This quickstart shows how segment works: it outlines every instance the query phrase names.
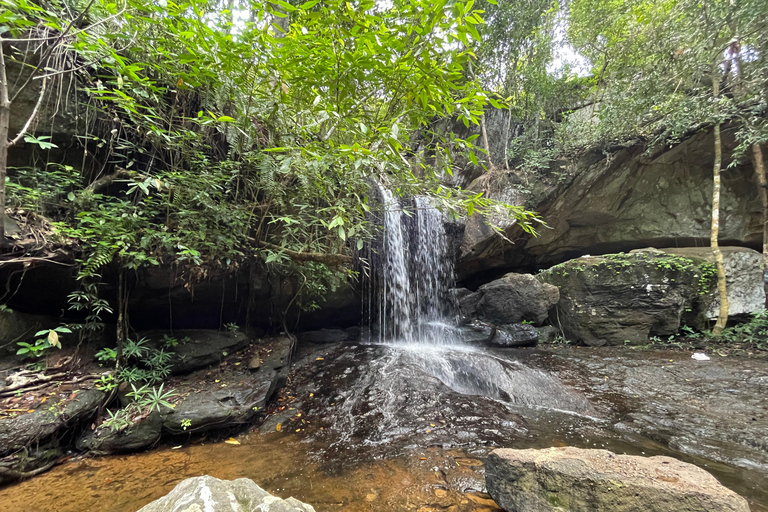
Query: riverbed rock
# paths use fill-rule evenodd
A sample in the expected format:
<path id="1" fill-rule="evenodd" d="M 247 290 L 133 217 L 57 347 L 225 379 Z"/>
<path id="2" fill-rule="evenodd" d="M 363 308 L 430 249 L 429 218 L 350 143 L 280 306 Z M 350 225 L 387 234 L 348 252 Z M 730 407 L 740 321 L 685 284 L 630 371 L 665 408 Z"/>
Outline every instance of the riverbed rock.
<path id="1" fill-rule="evenodd" d="M 497 327 L 496 334 L 491 340 L 492 343 L 498 345 L 506 347 L 516 347 L 533 346 L 537 344 L 539 340 L 539 333 L 536 327 L 528 324 L 510 324 Z"/>
<path id="2" fill-rule="evenodd" d="M 182 481 L 167 495 L 141 508 L 138 512 L 314 512 L 314 508 L 291 497 L 284 500 L 263 490 L 250 479 L 242 478 L 230 481 L 218 479 L 207 475 L 191 478 Z"/>
<path id="3" fill-rule="evenodd" d="M 76 428 L 78 424 L 94 415 L 104 396 L 104 392 L 94 389 L 76 391 L 73 398 L 64 403 L 53 402 L 31 413 L 21 415 L 15 418 L 4 419 L 0 420 L 0 455 L 23 449 L 33 444 L 41 444 L 54 437 L 59 433 L 67 430 Z"/>
<path id="4" fill-rule="evenodd" d="M 702 266 L 703 262 L 663 253 L 655 249 L 641 252 L 577 258 L 551 268 L 536 277 L 543 282 L 555 285 L 560 289 L 560 301 L 550 314 L 551 323 L 562 330 L 568 340 L 582 342 L 592 346 L 648 343 L 649 336 L 668 336 L 678 332 L 684 314 L 692 312 L 701 294 L 706 293 L 715 285 L 711 267 Z"/>
<path id="5" fill-rule="evenodd" d="M 559 301 L 559 293 L 556 286 L 537 280 L 533 275 L 509 273 L 501 278 L 481 286 L 477 291 L 482 295 L 477 304 L 477 312 L 480 317 L 497 325 L 506 324 L 514 324 L 524 320 L 529 321 L 536 325 L 542 325 L 547 318 L 549 310 Z"/>
<path id="6" fill-rule="evenodd" d="M 486 466 L 486 483 L 489 493 L 500 506 L 510 512 L 553 512 L 566 510 L 572 512 L 749 512 L 749 506 L 746 500 L 720 484 L 711 474 L 696 466 L 668 457 L 644 457 L 615 454 L 606 450 L 593 450 L 568 447 L 559 447 L 541 450 L 531 449 L 527 450 L 497 449 L 490 454 Z"/>
<path id="7" fill-rule="evenodd" d="M 276 388 L 276 381 L 270 376 L 258 381 L 244 383 L 240 386 L 216 390 L 204 390 L 192 392 L 179 404 L 171 411 L 165 414 L 162 423 L 163 431 L 170 434 L 195 433 L 216 429 L 243 425 L 251 421 L 258 411 L 264 407 Z"/>
<path id="8" fill-rule="evenodd" d="M 107 427 L 99 428 L 94 431 L 87 430 L 76 443 L 77 450 L 90 450 L 94 453 L 99 454 L 121 453 L 134 452 L 147 448 L 158 442 L 161 436 L 162 424 L 162 416 L 157 410 L 136 420 L 133 425 L 116 432 Z"/>

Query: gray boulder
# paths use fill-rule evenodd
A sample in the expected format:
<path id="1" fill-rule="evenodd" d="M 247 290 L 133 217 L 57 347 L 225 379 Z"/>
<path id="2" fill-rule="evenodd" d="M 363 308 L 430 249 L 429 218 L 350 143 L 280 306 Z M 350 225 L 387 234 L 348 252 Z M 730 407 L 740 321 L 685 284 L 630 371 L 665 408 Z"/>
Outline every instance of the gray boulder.
<path id="1" fill-rule="evenodd" d="M 138 512 L 300 512 L 314 512 L 314 508 L 293 498 L 289 498 L 285 500 L 272 495 L 262 489 L 251 480 L 244 478 L 228 481 L 205 475 L 187 479 L 181 482 L 167 495 L 141 508 Z"/>
<path id="2" fill-rule="evenodd" d="M 33 444 L 41 444 L 58 434 L 74 428 L 81 422 L 90 418 L 94 415 L 104 396 L 103 392 L 93 389 L 77 391 L 74 397 L 65 404 L 61 403 L 46 404 L 47 407 L 39 409 L 32 413 L 21 415 L 17 417 L 0 420 L 0 455 L 23 449 Z"/>
<path id="3" fill-rule="evenodd" d="M 766 298 L 763 279 L 762 256 L 759 252 L 748 248 L 740 247 L 722 247 L 721 251 L 724 258 L 729 308 L 729 316 L 752 315 L 765 308 Z M 716 320 L 719 314 L 720 300 L 718 291 L 716 287 L 712 287 L 707 293 L 700 297 L 695 320 L 699 327 L 709 320 Z M 706 246 L 696 248 L 665 248 L 660 250 L 666 253 L 676 255 L 698 261 L 714 264 L 715 260 L 711 249 Z"/>
<path id="4" fill-rule="evenodd" d="M 641 252 L 578 258 L 553 267 L 537 276 L 542 282 L 556 285 L 560 291 L 560 301 L 550 315 L 552 324 L 563 330 L 567 339 L 594 346 L 648 343 L 649 336 L 666 336 L 678 333 L 683 315 L 693 310 L 700 294 L 708 292 L 714 284 L 713 277 L 703 262 L 663 253 L 657 250 Z"/>
<path id="5" fill-rule="evenodd" d="M 605 450 L 588 450 L 569 447 L 561 447 L 541 450 L 496 449 L 490 454 L 486 466 L 486 485 L 489 493 L 502 508 L 510 512 L 553 512 L 566 510 L 570 512 L 750 512 L 747 501 L 722 485 L 709 473 L 693 465 L 668 457 L 646 457 L 618 455 Z"/>
<path id="6" fill-rule="evenodd" d="M 528 324 L 511 324 L 497 327 L 496 335 L 490 341 L 495 344 L 506 347 L 516 347 L 533 346 L 537 344 L 539 340 L 539 332 L 536 327 Z"/>
<path id="7" fill-rule="evenodd" d="M 559 293 L 556 286 L 538 280 L 533 275 L 509 273 L 501 278 L 481 286 L 478 291 L 482 295 L 477 304 L 477 312 L 481 318 L 498 325 L 503 324 L 515 324 L 524 320 L 532 322 L 536 325 L 542 325 L 547 318 L 549 310 L 559 301 Z"/>
<path id="8" fill-rule="evenodd" d="M 546 325 L 537 328 L 539 336 L 539 342 L 543 344 L 548 344 L 553 343 L 557 339 L 560 333 L 556 327 L 550 325 Z"/>

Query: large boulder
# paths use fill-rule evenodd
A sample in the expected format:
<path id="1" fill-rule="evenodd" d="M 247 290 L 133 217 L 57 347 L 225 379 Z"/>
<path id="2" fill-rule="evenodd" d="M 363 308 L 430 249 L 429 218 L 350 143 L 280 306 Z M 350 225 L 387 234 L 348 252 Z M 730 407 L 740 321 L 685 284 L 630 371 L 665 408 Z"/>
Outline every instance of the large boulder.
<path id="1" fill-rule="evenodd" d="M 477 302 L 477 315 L 481 318 L 495 324 L 515 324 L 524 320 L 540 326 L 547 319 L 549 310 L 558 303 L 559 295 L 557 287 L 538 280 L 533 275 L 510 273 L 501 278 L 481 286 L 477 292 L 482 295 Z"/>
<path id="2" fill-rule="evenodd" d="M 162 417 L 159 412 L 154 411 L 149 414 L 139 418 L 131 425 L 123 429 L 115 430 L 108 427 L 100 427 L 95 430 L 86 430 L 76 443 L 76 447 L 80 450 L 89 450 L 95 453 L 103 454 L 133 452 L 150 447 L 160 440 L 162 425 Z"/>
<path id="3" fill-rule="evenodd" d="M 748 248 L 740 247 L 722 247 L 721 251 L 723 255 L 726 275 L 729 309 L 729 316 L 743 316 L 755 314 L 765 308 L 766 299 L 763 279 L 762 256 L 759 252 Z M 718 290 L 714 287 L 700 298 L 697 313 L 697 323 L 701 325 L 704 321 L 717 319 L 719 313 L 720 301 Z M 714 255 L 710 248 L 698 247 L 700 248 L 664 248 L 660 251 L 715 265 Z"/>
<path id="4" fill-rule="evenodd" d="M 198 477 L 190 478 L 182 481 L 167 495 L 141 508 L 138 512 L 276 512 L 314 512 L 314 508 L 293 498 L 284 500 L 263 490 L 251 480 L 244 478 L 228 481 L 205 475 Z"/>
<path id="5" fill-rule="evenodd" d="M 665 336 L 677 333 L 684 314 L 692 313 L 700 294 L 707 294 L 714 285 L 713 267 L 709 264 L 653 250 L 642 252 L 578 258 L 553 267 L 536 277 L 544 283 L 555 285 L 560 289 L 560 300 L 550 317 L 553 324 L 561 329 L 569 340 L 582 342 L 593 346 L 647 343 L 650 336 Z"/>
<path id="6" fill-rule="evenodd" d="M 696 466 L 668 457 L 646 457 L 618 455 L 605 450 L 588 450 L 569 447 L 560 447 L 541 450 L 496 449 L 490 454 L 486 466 L 486 485 L 489 493 L 502 508 L 510 512 L 554 512 L 559 511 L 580 512 L 749 512 L 749 506 L 746 500 L 720 484 L 712 475 Z"/>

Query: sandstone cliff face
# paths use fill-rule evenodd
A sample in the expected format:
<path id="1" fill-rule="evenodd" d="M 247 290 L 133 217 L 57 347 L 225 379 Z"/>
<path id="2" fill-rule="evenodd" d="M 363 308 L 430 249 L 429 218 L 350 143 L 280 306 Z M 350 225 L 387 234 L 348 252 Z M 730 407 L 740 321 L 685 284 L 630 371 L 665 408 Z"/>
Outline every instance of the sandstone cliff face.
<path id="1" fill-rule="evenodd" d="M 700 132 L 665 152 L 648 157 L 640 147 L 630 147 L 607 156 L 596 154 L 587 155 L 579 162 L 562 164 L 574 173 L 575 177 L 542 195 L 544 199 L 531 201 L 529 208 L 538 212 L 550 228 L 539 229 L 539 237 L 531 237 L 514 225 L 505 226 L 510 243 L 489 231 L 485 232 L 474 226 L 477 221 L 467 224 L 458 268 L 461 280 L 494 268 L 546 267 L 583 254 L 601 254 L 650 247 L 708 246 L 711 206 L 713 145 L 711 133 Z M 722 245 L 741 245 L 758 248 L 762 241 L 761 210 L 752 167 L 748 164 L 734 166 L 723 173 L 720 240 Z M 510 188 L 522 195 L 523 187 L 509 172 L 495 171 L 501 174 L 496 180 L 507 180 L 509 186 L 502 191 L 505 196 L 511 196 Z M 726 130 L 723 153 L 728 156 L 735 145 L 732 134 Z M 489 189 L 491 197 L 505 198 Z"/>

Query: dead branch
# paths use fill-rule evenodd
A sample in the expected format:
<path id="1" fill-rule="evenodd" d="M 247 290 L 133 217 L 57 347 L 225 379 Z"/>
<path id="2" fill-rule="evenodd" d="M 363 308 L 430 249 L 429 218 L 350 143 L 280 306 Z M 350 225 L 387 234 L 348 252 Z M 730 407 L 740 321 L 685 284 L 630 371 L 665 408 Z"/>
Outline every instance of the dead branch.
<path id="1" fill-rule="evenodd" d="M 111 174 L 102 177 L 96 180 L 86 187 L 86 190 L 93 192 L 97 192 L 102 189 L 107 187 L 117 180 L 122 179 L 127 179 L 139 176 L 135 171 L 130 171 L 126 169 L 119 169 Z"/>
<path id="2" fill-rule="evenodd" d="M 66 373 L 59 373 L 46 376 L 42 376 L 35 380 L 12 386 L 5 388 L 0 391 L 0 396 L 7 396 L 14 393 L 15 391 L 22 390 L 29 391 L 32 389 L 24 389 L 34 385 L 36 390 L 37 384 L 44 383 L 45 386 L 51 381 L 66 376 Z"/>

